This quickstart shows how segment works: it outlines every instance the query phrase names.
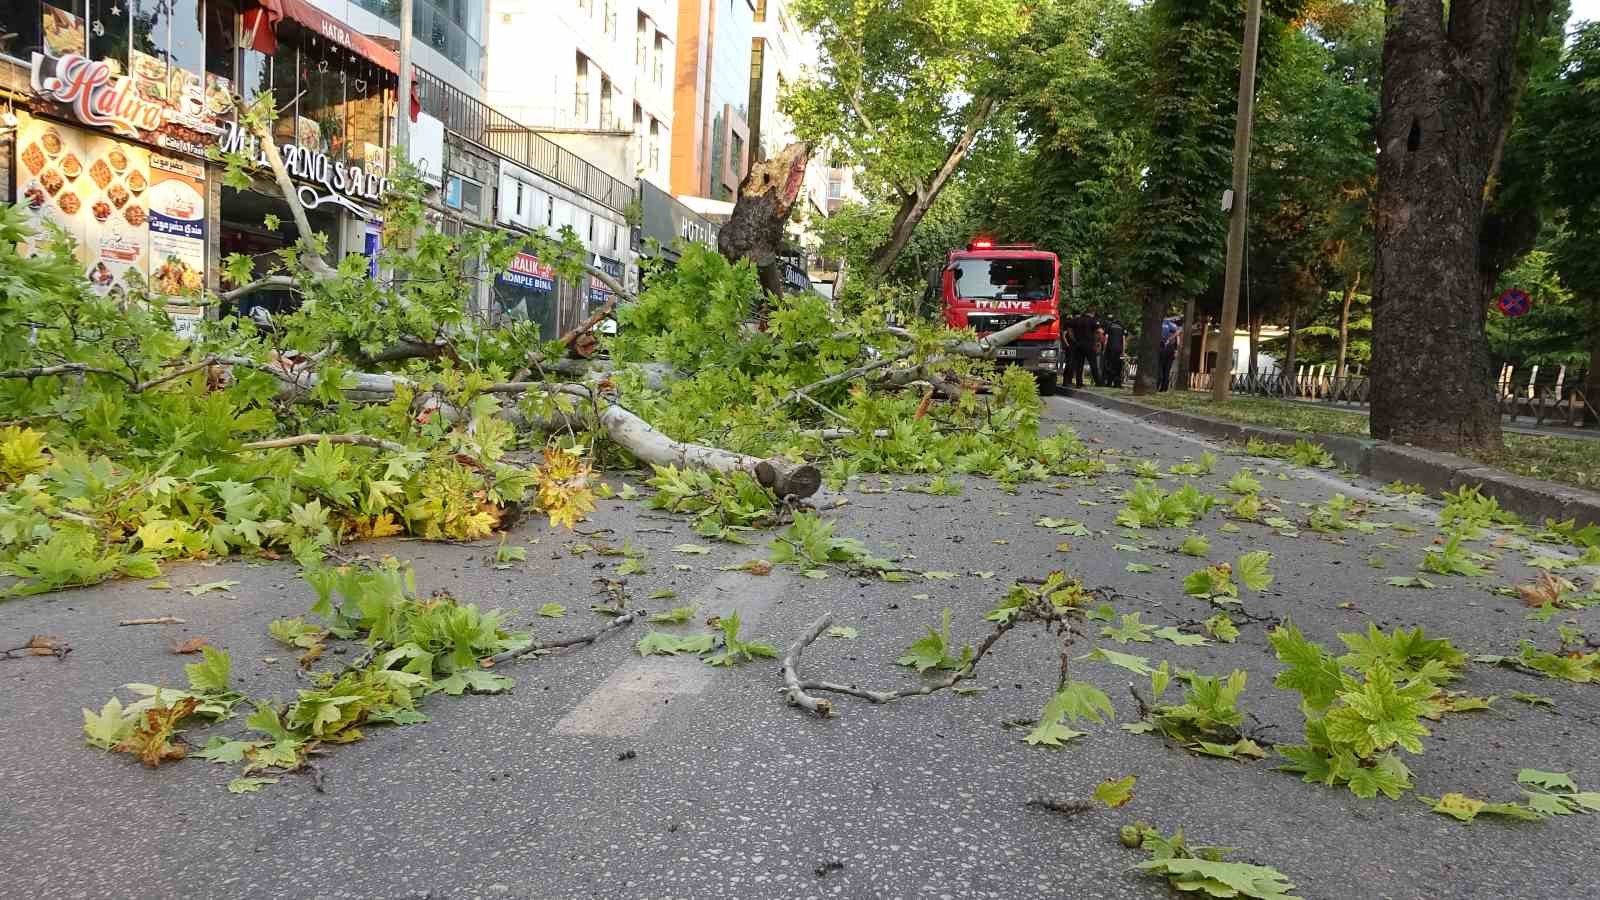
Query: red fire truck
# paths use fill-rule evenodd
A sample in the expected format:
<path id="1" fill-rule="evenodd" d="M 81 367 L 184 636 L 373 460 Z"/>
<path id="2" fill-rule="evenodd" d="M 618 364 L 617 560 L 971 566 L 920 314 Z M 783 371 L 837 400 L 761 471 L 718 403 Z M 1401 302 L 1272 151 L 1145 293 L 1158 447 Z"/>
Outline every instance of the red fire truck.
<path id="1" fill-rule="evenodd" d="M 1023 337 L 997 350 L 997 359 L 1003 363 L 1020 365 L 1036 374 L 1042 394 L 1053 391 L 1064 362 L 1061 358 L 1059 308 L 1059 259 L 1054 253 L 1039 250 L 1030 244 L 997 244 L 987 238 L 976 238 L 964 250 L 951 250 L 939 281 L 944 321 L 952 328 L 971 327 L 982 337 L 1035 315 L 1055 316 L 1049 323 L 1026 333 Z"/>

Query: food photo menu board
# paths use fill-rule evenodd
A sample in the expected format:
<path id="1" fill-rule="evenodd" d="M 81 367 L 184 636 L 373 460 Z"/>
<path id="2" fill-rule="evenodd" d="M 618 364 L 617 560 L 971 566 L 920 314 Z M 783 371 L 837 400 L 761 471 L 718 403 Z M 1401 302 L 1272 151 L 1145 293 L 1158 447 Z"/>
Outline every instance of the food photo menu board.
<path id="1" fill-rule="evenodd" d="M 19 197 L 35 221 L 56 225 L 76 242 L 76 253 L 93 288 L 104 296 L 126 291 L 126 273 L 133 270 L 148 281 L 151 292 L 172 295 L 192 293 L 203 285 L 205 269 L 204 169 L 200 164 L 152 153 L 142 147 L 32 116 L 20 116 L 18 139 Z"/>

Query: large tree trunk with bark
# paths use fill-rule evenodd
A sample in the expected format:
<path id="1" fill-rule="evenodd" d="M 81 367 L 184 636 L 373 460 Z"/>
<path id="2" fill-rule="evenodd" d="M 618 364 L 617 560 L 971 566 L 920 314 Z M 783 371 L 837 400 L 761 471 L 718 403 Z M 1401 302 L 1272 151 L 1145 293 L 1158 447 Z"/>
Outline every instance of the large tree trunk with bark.
<path id="1" fill-rule="evenodd" d="M 1299 386 L 1297 370 L 1297 349 L 1299 304 L 1297 302 L 1290 307 L 1290 317 L 1284 364 L 1284 369 L 1287 380 L 1283 382 L 1285 386 L 1285 394 L 1289 396 L 1297 396 Z"/>
<path id="2" fill-rule="evenodd" d="M 1336 377 L 1343 379 L 1347 371 L 1347 356 L 1349 340 L 1349 319 L 1352 302 L 1358 288 L 1361 274 L 1357 272 L 1347 280 L 1343 297 L 1340 317 L 1339 332 L 1338 359 L 1336 369 Z"/>
<path id="3" fill-rule="evenodd" d="M 895 263 L 916 228 L 942 189 L 967 155 L 978 134 L 988 122 L 996 102 L 994 96 L 984 96 L 973 101 L 966 127 L 949 149 L 944 161 L 928 182 L 915 185 L 903 193 L 902 201 L 892 223 L 889 235 L 883 244 L 873 251 L 869 261 L 869 273 L 872 280 L 881 280 Z"/>
<path id="4" fill-rule="evenodd" d="M 1493 372 L 1484 329 L 1487 306 L 1480 259 L 1487 186 L 1496 172 L 1524 72 L 1517 48 L 1525 27 L 1541 28 L 1543 0 L 1454 0 L 1446 16 L 1443 0 L 1391 0 L 1384 46 L 1376 209 L 1376 261 L 1374 275 L 1371 433 L 1374 437 L 1446 450 L 1502 447 L 1500 416 L 1492 394 Z"/>
<path id="5" fill-rule="evenodd" d="M 1590 342 L 1591 348 L 1588 370 L 1584 386 L 1584 397 L 1586 408 L 1583 420 L 1590 424 L 1600 424 L 1600 297 L 1593 301 L 1593 313 L 1591 319 Z"/>
<path id="6" fill-rule="evenodd" d="M 1175 366 L 1175 376 L 1181 389 L 1188 390 L 1190 383 L 1190 375 L 1192 364 L 1191 342 L 1195 332 L 1196 317 L 1195 312 L 1196 298 L 1191 294 L 1185 302 L 1182 330 L 1179 335 L 1178 354 Z"/>
<path id="7" fill-rule="evenodd" d="M 771 159 L 754 164 L 740 185 L 739 196 L 728 221 L 721 229 L 718 238 L 718 251 L 731 262 L 749 258 L 757 268 L 763 288 L 774 296 L 781 295 L 783 288 L 782 272 L 778 262 L 784 239 L 784 227 L 804 185 L 804 176 L 810 153 L 809 147 L 801 142 L 786 147 Z"/>
<path id="8" fill-rule="evenodd" d="M 1256 311 L 1248 318 L 1248 372 L 1251 389 L 1254 390 L 1259 371 L 1258 366 L 1259 342 L 1262 323 L 1262 314 Z M 1229 345 L 1231 355 L 1231 341 Z"/>
<path id="9" fill-rule="evenodd" d="M 1155 392 L 1159 376 L 1159 356 L 1161 341 L 1162 323 L 1168 307 L 1167 295 L 1164 289 L 1152 289 L 1147 295 L 1142 309 L 1137 372 L 1133 387 L 1133 395 L 1147 395 Z"/>

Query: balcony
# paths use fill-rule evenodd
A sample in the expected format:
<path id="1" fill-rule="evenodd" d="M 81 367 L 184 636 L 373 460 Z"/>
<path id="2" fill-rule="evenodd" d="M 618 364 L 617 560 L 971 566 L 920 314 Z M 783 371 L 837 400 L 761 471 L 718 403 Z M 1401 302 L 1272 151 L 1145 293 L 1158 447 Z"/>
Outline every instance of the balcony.
<path id="1" fill-rule="evenodd" d="M 624 211 L 634 198 L 634 185 L 616 178 L 529 128 L 423 70 L 415 70 L 417 88 L 424 111 L 442 121 L 446 129 L 515 163 L 567 186 L 618 212 Z M 587 112 L 587 96 L 583 108 Z"/>

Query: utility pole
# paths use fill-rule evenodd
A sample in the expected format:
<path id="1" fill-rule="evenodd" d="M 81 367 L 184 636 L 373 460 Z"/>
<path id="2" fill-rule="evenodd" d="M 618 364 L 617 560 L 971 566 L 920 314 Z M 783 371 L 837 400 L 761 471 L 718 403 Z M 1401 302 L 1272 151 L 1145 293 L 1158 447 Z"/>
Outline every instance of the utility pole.
<path id="1" fill-rule="evenodd" d="M 1230 393 L 1233 346 L 1238 314 L 1240 287 L 1247 219 L 1248 169 L 1253 121 L 1253 96 L 1262 0 L 1249 0 L 1244 33 L 1233 156 L 1232 201 L 1225 274 L 1225 285 L 1220 324 L 1223 346 L 1219 348 L 1219 365 L 1213 372 L 1212 392 L 1214 401 L 1225 401 Z M 1228 361 L 1228 373 L 1220 372 L 1224 358 Z"/>
<path id="2" fill-rule="evenodd" d="M 412 69 L 412 25 L 414 10 L 414 0 L 401 0 L 399 30 L 399 68 L 398 99 L 396 112 L 394 150 L 401 161 L 408 160 L 409 128 L 413 76 Z"/>

